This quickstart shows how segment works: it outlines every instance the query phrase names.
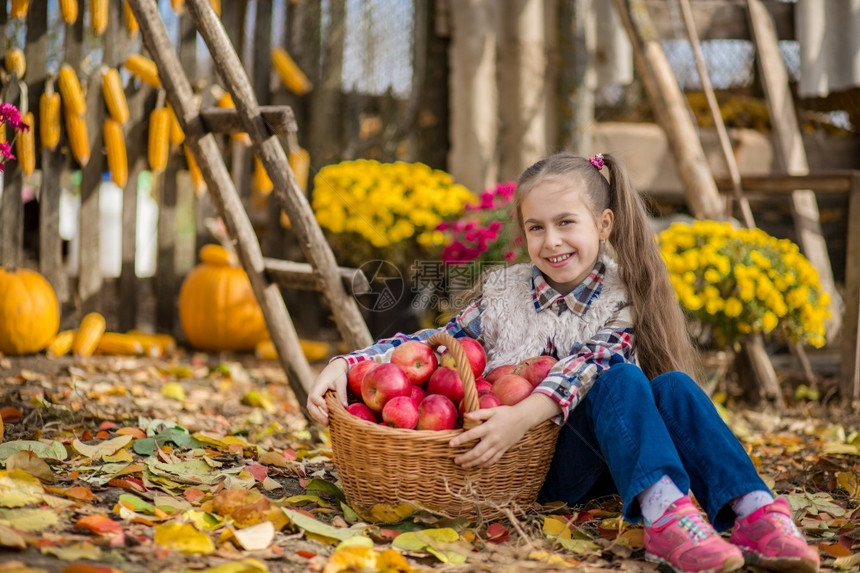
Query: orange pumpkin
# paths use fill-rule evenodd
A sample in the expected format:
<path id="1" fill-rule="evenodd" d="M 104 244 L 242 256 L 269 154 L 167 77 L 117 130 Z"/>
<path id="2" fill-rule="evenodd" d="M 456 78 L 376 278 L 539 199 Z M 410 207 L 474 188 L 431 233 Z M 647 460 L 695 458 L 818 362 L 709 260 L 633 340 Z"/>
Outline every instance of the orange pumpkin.
<path id="1" fill-rule="evenodd" d="M 58 332 L 60 320 L 58 300 L 50 283 L 37 272 L 24 268 L 15 270 L 0 270 L 0 353 L 12 355 L 32 354 L 45 349 Z"/>
<path id="2" fill-rule="evenodd" d="M 180 322 L 188 342 L 196 349 L 208 351 L 253 351 L 257 343 L 267 338 L 268 333 L 262 311 L 256 299 L 248 276 L 238 263 L 234 254 L 217 245 L 205 245 L 200 252 L 201 262 L 189 272 L 182 284 L 178 300 Z"/>

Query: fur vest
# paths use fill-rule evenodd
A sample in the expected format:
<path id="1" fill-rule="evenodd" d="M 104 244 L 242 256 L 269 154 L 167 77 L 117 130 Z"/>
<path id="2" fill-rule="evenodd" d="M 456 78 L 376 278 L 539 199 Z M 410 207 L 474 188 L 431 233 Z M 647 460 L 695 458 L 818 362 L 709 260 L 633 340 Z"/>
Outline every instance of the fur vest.
<path id="1" fill-rule="evenodd" d="M 524 359 L 539 355 L 547 348 L 548 340 L 556 348 L 559 360 L 569 355 L 582 343 L 589 340 L 602 328 L 619 308 L 629 303 L 627 292 L 618 274 L 617 263 L 605 255 L 601 260 L 606 264 L 601 291 L 581 316 L 567 309 L 559 314 L 549 309 L 537 312 L 533 300 L 532 265 L 528 263 L 514 265 L 492 272 L 483 285 L 483 296 L 481 320 L 482 339 L 488 356 L 487 370 L 506 364 L 516 364 Z"/>

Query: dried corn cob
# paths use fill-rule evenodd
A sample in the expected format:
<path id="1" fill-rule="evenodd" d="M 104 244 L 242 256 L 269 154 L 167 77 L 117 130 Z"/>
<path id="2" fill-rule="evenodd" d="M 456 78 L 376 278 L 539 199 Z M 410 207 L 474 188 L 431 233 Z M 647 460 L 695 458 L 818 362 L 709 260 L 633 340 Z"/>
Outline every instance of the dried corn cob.
<path id="1" fill-rule="evenodd" d="M 255 156 L 254 159 L 254 168 L 253 175 L 254 189 L 259 193 L 265 196 L 269 195 L 273 189 L 273 183 L 268 174 L 262 161 Z"/>
<path id="2" fill-rule="evenodd" d="M 206 185 L 199 167 L 193 155 L 187 145 L 183 145 L 188 169 L 192 184 L 193 189 L 196 195 L 199 197 L 205 192 Z"/>
<path id="3" fill-rule="evenodd" d="M 66 131 L 72 155 L 81 166 L 85 166 L 89 160 L 90 154 L 90 145 L 87 127 L 84 115 L 80 115 L 73 113 L 70 109 L 65 109 L 64 114 L 66 127 Z"/>
<path id="4" fill-rule="evenodd" d="M 291 150 L 288 154 L 288 163 L 295 177 L 299 187 L 302 191 L 306 191 L 309 173 L 309 168 L 310 160 L 308 151 L 299 147 L 296 151 Z"/>
<path id="5" fill-rule="evenodd" d="M 74 68 L 67 64 L 63 64 L 60 68 L 58 75 L 58 85 L 62 98 L 64 107 L 69 110 L 75 115 L 83 115 L 86 111 L 86 102 L 84 98 L 81 86 Z"/>
<path id="6" fill-rule="evenodd" d="M 272 50 L 271 54 L 272 64 L 287 88 L 298 95 L 303 95 L 309 92 L 313 87 L 311 82 L 287 52 L 282 47 L 277 47 Z"/>
<path id="7" fill-rule="evenodd" d="M 127 100 L 123 88 L 118 70 L 115 68 L 107 68 L 102 75 L 102 81 L 103 95 L 105 103 L 112 118 L 123 125 L 129 118 L 129 112 Z"/>
<path id="8" fill-rule="evenodd" d="M 174 12 L 178 15 L 184 14 L 185 10 L 185 0 L 171 0 L 171 5 Z"/>
<path id="9" fill-rule="evenodd" d="M 11 18 L 20 19 L 26 18 L 29 6 L 29 0 L 11 0 L 10 14 L 9 14 Z"/>
<path id="10" fill-rule="evenodd" d="M 105 331 L 106 322 L 103 316 L 96 312 L 91 312 L 83 317 L 74 338 L 72 346 L 72 351 L 76 356 L 87 357 L 92 355 L 97 347 L 100 340 Z"/>
<path id="11" fill-rule="evenodd" d="M 124 0 L 123 5 L 123 11 L 126 28 L 131 36 L 133 36 L 137 34 L 139 30 L 139 25 L 128 3 L 128 0 Z"/>
<path id="12" fill-rule="evenodd" d="M 100 338 L 96 347 L 95 352 L 99 354 L 106 355 L 135 356 L 144 354 L 145 349 L 141 341 L 131 335 L 115 332 L 104 332 Z"/>
<path id="13" fill-rule="evenodd" d="M 42 147 L 49 150 L 54 150 L 58 144 L 60 139 L 60 95 L 52 90 L 49 89 L 40 96 L 40 120 L 39 124 L 40 132 L 40 139 Z"/>
<path id="14" fill-rule="evenodd" d="M 76 330 L 65 330 L 58 333 L 51 342 L 45 351 L 48 357 L 57 357 L 66 355 L 71 351 L 74 338 L 76 334 Z"/>
<path id="15" fill-rule="evenodd" d="M 140 341 L 144 348 L 144 353 L 154 357 L 167 355 L 173 353 L 176 349 L 176 340 L 168 334 L 152 333 L 143 332 L 138 330 L 129 330 L 126 335 L 131 336 Z"/>
<path id="16" fill-rule="evenodd" d="M 108 20 L 108 0 L 90 0 L 89 6 L 92 30 L 95 36 L 100 36 L 106 31 Z"/>
<path id="17" fill-rule="evenodd" d="M 169 141 L 171 145 L 179 145 L 183 143 L 185 136 L 173 109 L 170 105 L 166 105 L 169 113 Z"/>
<path id="18" fill-rule="evenodd" d="M 107 118 L 104 122 L 103 127 L 103 134 L 107 157 L 108 166 L 111 176 L 112 181 L 122 188 L 124 188 L 128 179 L 128 166 L 126 146 L 122 125 L 117 121 L 111 118 Z"/>
<path id="19" fill-rule="evenodd" d="M 151 170 L 158 172 L 162 171 L 166 168 L 169 152 L 169 112 L 165 106 L 152 111 L 149 120 L 148 151 L 148 157 Z"/>
<path id="20" fill-rule="evenodd" d="M 61 17 L 66 24 L 72 24 L 76 22 L 78 14 L 78 0 L 59 0 Z"/>
<path id="21" fill-rule="evenodd" d="M 161 83 L 158 74 L 157 66 L 154 61 L 140 54 L 130 54 L 125 60 L 124 65 L 132 74 L 143 82 L 155 88 L 161 87 Z"/>
<path id="22" fill-rule="evenodd" d="M 26 59 L 22 50 L 18 48 L 11 48 L 6 51 L 4 65 L 7 72 L 17 75 L 19 79 L 23 78 L 26 71 Z"/>
<path id="23" fill-rule="evenodd" d="M 28 112 L 22 115 L 22 121 L 31 128 L 19 132 L 16 141 L 17 160 L 24 175 L 31 175 L 35 170 L 35 132 L 34 117 L 32 112 Z"/>

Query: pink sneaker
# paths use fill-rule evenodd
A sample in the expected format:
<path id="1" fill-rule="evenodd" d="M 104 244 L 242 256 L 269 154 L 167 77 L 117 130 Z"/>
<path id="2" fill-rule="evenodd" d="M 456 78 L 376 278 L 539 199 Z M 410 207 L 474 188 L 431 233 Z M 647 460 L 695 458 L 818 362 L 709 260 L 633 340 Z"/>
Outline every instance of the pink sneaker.
<path id="1" fill-rule="evenodd" d="M 748 564 L 768 569 L 804 573 L 815 573 L 819 570 L 820 556 L 814 547 L 809 546 L 795 525 L 787 501 L 783 498 L 778 498 L 773 502 L 760 508 L 745 518 L 737 518 L 729 541 L 738 546 L 744 554 Z"/>
<path id="2" fill-rule="evenodd" d="M 740 550 L 720 537 L 704 518 L 688 496 L 684 496 L 671 505 L 662 516 L 650 525 L 644 527 L 644 543 L 647 560 L 665 564 L 671 567 L 676 573 L 716 573 L 732 571 L 744 566 L 744 559 Z"/>

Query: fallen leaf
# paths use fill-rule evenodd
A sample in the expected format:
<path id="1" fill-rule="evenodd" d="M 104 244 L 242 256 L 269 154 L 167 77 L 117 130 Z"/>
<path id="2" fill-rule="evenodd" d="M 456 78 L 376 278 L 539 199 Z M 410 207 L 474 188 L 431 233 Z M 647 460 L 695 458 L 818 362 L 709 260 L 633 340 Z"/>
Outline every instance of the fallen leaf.
<path id="1" fill-rule="evenodd" d="M 167 382 L 161 388 L 160 393 L 167 398 L 179 401 L 186 401 L 186 396 L 184 390 L 181 384 L 177 382 Z"/>
<path id="2" fill-rule="evenodd" d="M 208 554 L 215 551 L 215 546 L 209 535 L 197 530 L 191 523 L 167 523 L 154 526 L 154 541 L 163 547 L 178 551 L 184 554 Z"/>
<path id="3" fill-rule="evenodd" d="M 270 521 L 265 521 L 252 526 L 240 529 L 231 529 L 232 533 L 241 547 L 248 551 L 262 550 L 268 548 L 274 539 L 275 531 L 274 525 Z"/>
<path id="4" fill-rule="evenodd" d="M 46 444 L 38 441 L 28 440 L 14 440 L 0 444 L 0 461 L 4 461 L 12 454 L 19 451 L 32 451 L 41 458 L 49 459 L 64 460 L 68 457 L 66 450 L 62 443 L 55 441 Z"/>
<path id="5" fill-rule="evenodd" d="M 53 483 L 55 479 L 54 473 L 48 464 L 33 452 L 21 450 L 11 455 L 6 460 L 6 469 L 9 470 L 19 469 L 26 472 L 42 481 L 44 483 Z"/>
<path id="6" fill-rule="evenodd" d="M 356 535 L 362 535 L 362 531 L 345 528 L 339 528 L 333 527 L 300 512 L 285 508 L 281 508 L 293 524 L 304 531 L 327 539 L 331 542 L 337 540 L 343 540 Z"/>
<path id="7" fill-rule="evenodd" d="M 78 529 L 86 529 L 97 534 L 113 534 L 122 533 L 122 527 L 119 523 L 112 520 L 104 515 L 89 515 L 81 518 L 75 523 L 74 527 Z"/>
<path id="8" fill-rule="evenodd" d="M 268 573 L 268 569 L 265 563 L 259 560 L 251 558 L 247 558 L 241 560 L 223 564 L 213 567 L 205 569 L 194 569 L 195 573 Z"/>
<path id="9" fill-rule="evenodd" d="M 93 459 L 100 459 L 104 456 L 111 456 L 131 442 L 133 438 L 129 435 L 125 435 L 101 442 L 95 445 L 89 445 L 82 442 L 77 438 L 73 440 L 72 445 L 74 450 L 88 458 Z"/>
<path id="10" fill-rule="evenodd" d="M 44 530 L 52 527 L 59 523 L 59 517 L 56 511 L 50 509 L 34 508 L 18 508 L 14 509 L 0 509 L 0 522 L 11 527 L 14 526 L 18 531 L 36 532 Z"/>
<path id="11" fill-rule="evenodd" d="M 0 524 L 0 546 L 13 548 L 26 549 L 26 543 L 23 537 L 15 530 L 5 525 Z"/>
<path id="12" fill-rule="evenodd" d="M 21 470 L 0 470 L 0 507 L 19 507 L 38 503 L 43 500 L 44 489 L 40 481 L 35 477 Z"/>

